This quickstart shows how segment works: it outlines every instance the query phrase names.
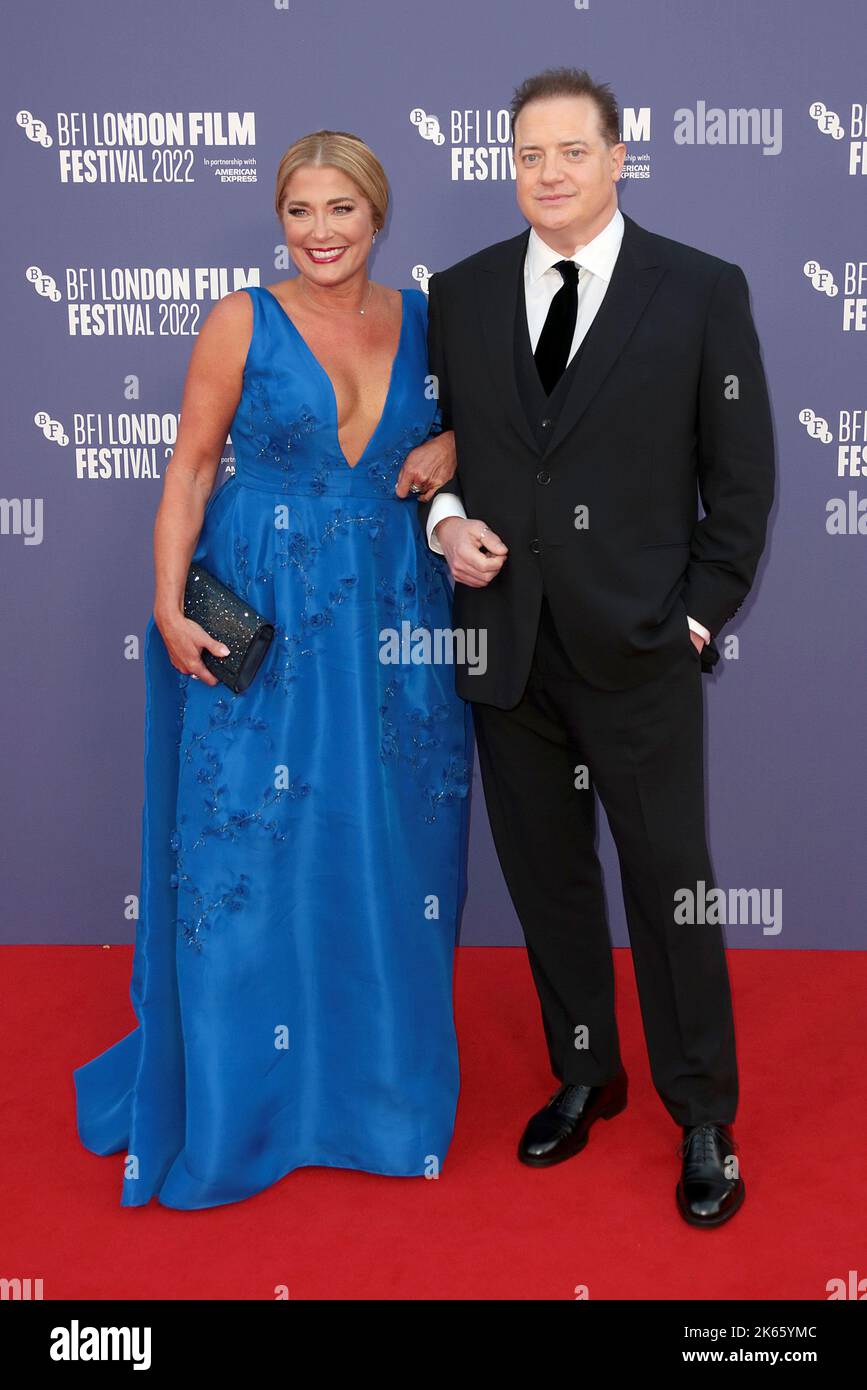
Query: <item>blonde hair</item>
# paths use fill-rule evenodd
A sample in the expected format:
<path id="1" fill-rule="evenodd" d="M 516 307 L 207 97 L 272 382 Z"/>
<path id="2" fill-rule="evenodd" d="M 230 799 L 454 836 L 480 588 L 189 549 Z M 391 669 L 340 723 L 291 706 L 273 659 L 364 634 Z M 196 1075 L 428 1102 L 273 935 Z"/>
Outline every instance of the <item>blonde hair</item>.
<path id="1" fill-rule="evenodd" d="M 278 217 L 282 218 L 281 206 L 287 184 L 292 174 L 302 165 L 329 166 L 339 169 L 348 175 L 370 204 L 375 231 L 379 231 L 384 224 L 389 204 L 389 187 L 385 172 L 378 158 L 360 137 L 344 131 L 321 130 L 304 136 L 291 145 L 282 156 L 277 171 L 275 197 L 275 207 Z"/>

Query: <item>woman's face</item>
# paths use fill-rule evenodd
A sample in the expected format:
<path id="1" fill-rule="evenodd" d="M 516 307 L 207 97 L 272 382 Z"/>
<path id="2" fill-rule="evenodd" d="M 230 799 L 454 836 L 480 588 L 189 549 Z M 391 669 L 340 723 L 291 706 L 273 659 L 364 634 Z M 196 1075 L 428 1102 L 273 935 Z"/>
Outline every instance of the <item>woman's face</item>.
<path id="1" fill-rule="evenodd" d="M 294 171 L 284 188 L 282 219 L 287 246 L 300 273 L 318 285 L 331 286 L 345 281 L 365 268 L 375 229 L 370 204 L 347 174 L 331 166 L 304 165 Z"/>

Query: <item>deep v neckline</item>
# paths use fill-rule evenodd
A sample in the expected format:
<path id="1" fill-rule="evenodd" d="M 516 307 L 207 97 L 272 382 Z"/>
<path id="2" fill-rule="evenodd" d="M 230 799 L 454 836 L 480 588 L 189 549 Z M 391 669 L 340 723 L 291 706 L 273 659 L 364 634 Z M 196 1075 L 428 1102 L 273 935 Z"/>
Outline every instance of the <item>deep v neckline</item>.
<path id="1" fill-rule="evenodd" d="M 307 342 L 304 336 L 277 297 L 267 286 L 261 286 L 273 301 L 296 336 L 303 349 L 327 383 L 332 406 L 334 435 L 338 452 L 341 459 L 351 472 L 361 464 L 379 434 L 389 408 L 397 363 L 402 351 L 407 321 L 406 306 L 406 291 L 401 288 L 401 323 L 397 348 L 392 361 L 385 400 L 379 419 L 362 452 L 354 464 L 349 462 L 339 441 L 339 422 L 337 398 L 334 386 L 329 375 Z"/>

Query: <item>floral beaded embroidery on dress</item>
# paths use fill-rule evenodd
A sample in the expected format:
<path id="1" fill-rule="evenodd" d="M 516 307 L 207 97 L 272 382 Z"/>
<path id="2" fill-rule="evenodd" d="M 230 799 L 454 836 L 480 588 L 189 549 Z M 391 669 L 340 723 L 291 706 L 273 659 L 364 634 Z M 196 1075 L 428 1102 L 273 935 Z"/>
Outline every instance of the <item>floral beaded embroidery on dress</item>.
<path id="1" fill-rule="evenodd" d="M 209 501 L 194 557 L 275 623 L 275 637 L 253 684 L 241 695 L 178 674 L 151 617 L 145 636 L 146 707 L 140 910 L 130 992 L 139 1026 L 75 1073 L 79 1136 L 93 1153 L 127 1152 L 120 1202 L 198 1208 L 242 1200 L 303 1165 L 323 1165 L 402 1175 L 422 1174 L 446 1156 L 459 1086 L 452 1003 L 453 950 L 466 891 L 466 852 L 473 741 L 470 709 L 456 696 L 451 665 L 389 665 L 380 660 L 382 629 L 450 629 L 450 588 L 445 561 L 426 546 L 414 497 L 398 498 L 393 489 L 406 453 L 439 429 L 439 411 L 427 388 L 426 299 L 419 289 L 404 290 L 400 339 L 381 420 L 354 467 L 342 455 L 332 383 L 273 293 L 251 288 L 254 323 L 232 435 L 237 467 Z"/>

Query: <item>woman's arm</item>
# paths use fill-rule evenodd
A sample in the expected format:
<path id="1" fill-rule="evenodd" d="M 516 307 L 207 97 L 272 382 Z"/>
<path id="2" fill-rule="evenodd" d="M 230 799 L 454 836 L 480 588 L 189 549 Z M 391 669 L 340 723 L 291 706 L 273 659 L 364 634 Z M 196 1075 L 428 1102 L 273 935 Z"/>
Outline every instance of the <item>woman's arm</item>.
<path id="1" fill-rule="evenodd" d="M 226 655 L 226 649 L 183 615 L 183 601 L 187 575 L 228 433 L 242 393 L 244 363 L 252 335 L 253 307 L 249 294 L 239 290 L 220 300 L 210 311 L 193 346 L 184 387 L 176 446 L 165 473 L 162 495 L 155 520 L 153 544 L 155 580 L 154 617 L 176 668 L 214 685 L 216 680 L 202 663 L 200 653 L 205 646 L 216 655 Z"/>
<path id="2" fill-rule="evenodd" d="M 411 450 L 405 457 L 395 488 L 396 494 L 402 498 L 407 496 L 413 483 L 419 487 L 419 503 L 428 502 L 440 487 L 454 477 L 456 469 L 456 456 L 453 430 L 446 430 L 432 436 Z"/>

